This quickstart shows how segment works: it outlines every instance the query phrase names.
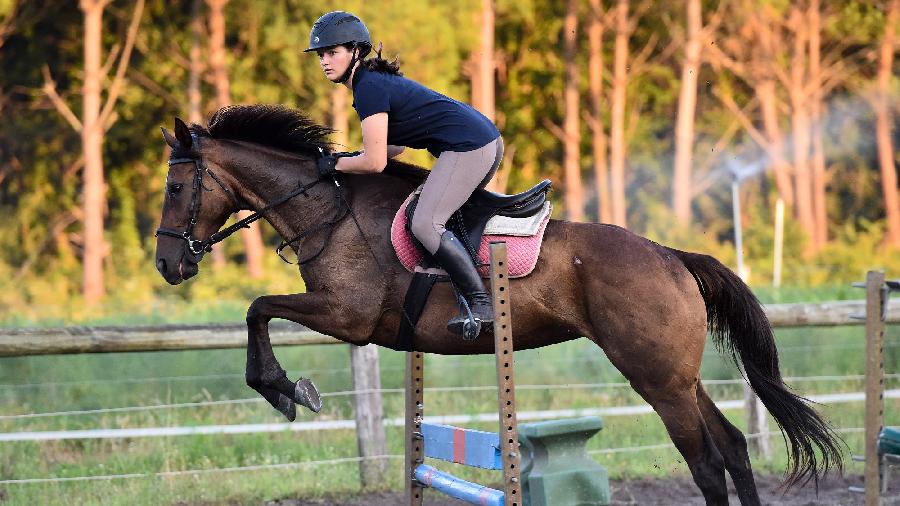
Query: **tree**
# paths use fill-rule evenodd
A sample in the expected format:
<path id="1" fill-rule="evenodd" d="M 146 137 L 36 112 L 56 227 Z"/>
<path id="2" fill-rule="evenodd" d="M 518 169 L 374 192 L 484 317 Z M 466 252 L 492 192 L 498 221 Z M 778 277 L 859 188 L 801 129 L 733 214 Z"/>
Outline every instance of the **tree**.
<path id="1" fill-rule="evenodd" d="M 628 78 L 628 41 L 631 30 L 629 26 L 628 0 L 617 0 L 615 21 L 615 41 L 613 71 L 612 108 L 610 139 L 610 156 L 612 223 L 621 227 L 626 227 L 625 174 L 626 141 L 625 136 L 625 122 L 626 90 Z"/>
<path id="2" fill-rule="evenodd" d="M 695 112 L 696 107 L 698 78 L 700 67 L 702 15 L 700 0 L 687 0 L 687 32 L 684 47 L 684 59 L 682 65 L 681 86 L 675 132 L 675 147 L 673 183 L 673 209 L 676 220 L 683 225 L 689 224 L 691 220 L 691 167 L 693 156 Z"/>
<path id="3" fill-rule="evenodd" d="M 220 109 L 231 104 L 230 85 L 226 66 L 225 51 L 225 19 L 224 8 L 229 0 L 206 0 L 209 7 L 210 43 L 209 52 L 210 68 L 212 72 L 216 89 L 217 105 Z M 248 273 L 251 278 L 262 278 L 262 257 L 264 249 L 260 233 L 259 224 L 256 222 L 241 230 L 245 251 Z M 250 211 L 244 210 L 238 212 L 238 220 L 250 216 Z"/>
<path id="4" fill-rule="evenodd" d="M 579 91 L 578 87 L 579 77 L 579 66 L 577 56 L 577 25 L 579 0 L 569 0 L 564 25 L 564 38 L 566 65 L 565 108 L 564 127 L 562 137 L 564 144 L 565 195 L 567 218 L 573 221 L 584 221 L 584 194 L 580 170 L 580 144 L 581 140 L 580 129 Z"/>
<path id="5" fill-rule="evenodd" d="M 900 247 L 900 199 L 898 199 L 896 156 L 892 143 L 891 131 L 893 123 L 890 98 L 891 77 L 893 72 L 893 58 L 895 50 L 895 29 L 900 17 L 900 0 L 890 0 L 885 23 L 884 34 L 880 45 L 877 80 L 877 88 L 873 103 L 876 115 L 876 130 L 877 146 L 887 226 L 886 242 L 895 248 Z"/>
<path id="6" fill-rule="evenodd" d="M 103 160 L 103 150 L 104 134 L 114 120 L 114 108 L 122 88 L 124 77 L 140 22 L 144 4 L 143 0 L 137 0 L 124 48 L 120 54 L 116 73 L 109 88 L 106 103 L 102 102 L 103 81 L 108 70 L 101 64 L 102 54 L 102 24 L 103 12 L 109 0 L 80 0 L 79 7 L 84 15 L 84 69 L 82 119 L 78 119 L 58 93 L 46 66 L 44 91 L 51 99 L 59 112 L 81 136 L 84 161 L 82 201 L 83 239 L 83 259 L 82 293 L 88 304 L 97 303 L 105 294 L 103 263 L 109 249 L 104 237 L 104 217 L 107 205 Z"/>
<path id="7" fill-rule="evenodd" d="M 612 218 L 610 203 L 608 158 L 607 153 L 608 148 L 603 118 L 605 103 L 603 96 L 603 81 L 604 77 L 603 48 L 604 15 L 601 0 L 590 0 L 590 22 L 588 30 L 589 46 L 589 93 L 591 101 L 592 113 L 589 118 L 592 134 L 592 146 L 595 182 L 597 197 L 597 218 L 599 222 L 606 223 L 610 222 Z"/>

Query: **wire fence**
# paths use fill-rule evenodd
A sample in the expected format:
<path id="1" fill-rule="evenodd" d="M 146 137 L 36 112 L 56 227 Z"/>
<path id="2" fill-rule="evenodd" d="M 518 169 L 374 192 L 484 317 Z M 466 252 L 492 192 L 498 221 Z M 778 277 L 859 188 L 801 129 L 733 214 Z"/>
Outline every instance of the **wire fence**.
<path id="1" fill-rule="evenodd" d="M 265 401 L 260 397 L 249 398 L 200 401 L 196 402 L 174 403 L 64 411 L 0 415 L 0 421 L 40 418 L 134 412 L 168 409 L 197 408 L 216 406 L 260 403 Z M 517 391 L 542 390 L 626 389 L 632 386 L 625 382 L 606 382 L 604 383 L 569 384 L 533 384 L 516 386 Z M 382 388 L 328 392 L 320 394 L 324 398 L 332 398 L 371 394 L 404 394 L 404 388 Z M 864 375 L 851 375 L 837 376 L 787 377 L 783 379 L 788 383 L 798 383 L 840 381 L 864 381 Z M 488 392 L 497 391 L 497 386 L 482 386 L 427 387 L 424 391 L 433 393 L 472 392 Z M 746 382 L 742 379 L 731 379 L 727 380 L 703 380 L 703 385 L 741 385 Z M 885 379 L 900 379 L 900 374 L 885 374 Z"/>
<path id="2" fill-rule="evenodd" d="M 94 481 L 101 481 L 160 478 L 203 475 L 220 473 L 283 470 L 309 467 L 330 466 L 368 461 L 403 460 L 406 456 L 395 454 L 361 457 L 352 457 L 300 462 L 264 464 L 256 465 L 167 471 L 148 473 L 135 473 L 62 477 L 29 478 L 0 480 L 0 485 L 20 485 Z M 650 444 L 628 447 L 598 449 L 586 451 L 590 455 L 605 455 L 621 453 L 632 453 L 659 450 L 674 450 L 675 446 L 671 443 Z M 746 434 L 746 439 L 756 439 L 765 436 L 780 435 L 778 431 L 769 431 L 765 433 Z M 836 429 L 836 433 L 863 433 L 864 428 L 855 427 Z"/>

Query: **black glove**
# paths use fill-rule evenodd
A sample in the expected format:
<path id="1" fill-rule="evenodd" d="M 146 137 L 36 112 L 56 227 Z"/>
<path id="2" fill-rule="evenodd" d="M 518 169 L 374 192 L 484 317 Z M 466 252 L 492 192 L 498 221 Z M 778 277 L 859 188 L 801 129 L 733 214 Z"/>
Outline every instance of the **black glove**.
<path id="1" fill-rule="evenodd" d="M 336 165 L 338 157 L 333 154 L 327 153 L 329 154 L 323 154 L 317 161 L 317 166 L 320 177 L 332 177 L 337 174 Z"/>

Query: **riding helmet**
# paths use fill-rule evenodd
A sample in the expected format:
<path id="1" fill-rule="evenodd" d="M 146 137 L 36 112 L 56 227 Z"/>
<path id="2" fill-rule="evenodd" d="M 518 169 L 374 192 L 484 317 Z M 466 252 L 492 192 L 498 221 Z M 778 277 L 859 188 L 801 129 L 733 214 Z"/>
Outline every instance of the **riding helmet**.
<path id="1" fill-rule="evenodd" d="M 360 18 L 350 13 L 342 11 L 333 11 L 322 16 L 313 24 L 310 36 L 309 47 L 304 52 L 346 44 L 353 44 L 360 49 L 360 56 L 364 57 L 371 49 L 372 45 L 368 29 Z"/>

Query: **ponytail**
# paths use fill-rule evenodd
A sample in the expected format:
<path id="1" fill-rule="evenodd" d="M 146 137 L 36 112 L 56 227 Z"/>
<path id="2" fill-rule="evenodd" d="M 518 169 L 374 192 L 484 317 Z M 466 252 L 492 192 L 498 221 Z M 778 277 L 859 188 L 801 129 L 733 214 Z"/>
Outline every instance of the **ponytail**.
<path id="1" fill-rule="evenodd" d="M 370 71 L 385 73 L 395 75 L 401 76 L 404 74 L 400 71 L 399 56 L 390 61 L 383 59 L 381 54 L 383 47 L 380 43 L 378 49 L 374 50 L 375 56 L 361 61 L 361 65 Z"/>

